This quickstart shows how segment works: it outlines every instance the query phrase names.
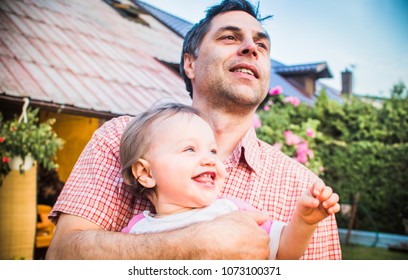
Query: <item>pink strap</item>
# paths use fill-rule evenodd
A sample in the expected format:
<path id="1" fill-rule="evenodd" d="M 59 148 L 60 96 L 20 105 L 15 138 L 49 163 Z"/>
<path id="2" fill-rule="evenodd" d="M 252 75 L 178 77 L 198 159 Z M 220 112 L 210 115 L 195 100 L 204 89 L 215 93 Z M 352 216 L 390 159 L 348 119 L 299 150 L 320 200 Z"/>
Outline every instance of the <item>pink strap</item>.
<path id="1" fill-rule="evenodd" d="M 128 233 L 129 233 L 132 227 L 138 222 L 144 218 L 146 217 L 144 215 L 143 212 L 137 215 L 133 216 L 133 217 L 129 223 L 128 226 L 122 229 L 121 232 Z"/>
<path id="2" fill-rule="evenodd" d="M 240 200 L 233 198 L 228 197 L 227 199 L 234 203 L 238 208 L 239 210 L 250 211 L 257 210 L 256 208 L 249 204 Z M 259 226 L 262 228 L 269 234 L 272 225 L 272 221 L 268 220 L 267 221 Z"/>

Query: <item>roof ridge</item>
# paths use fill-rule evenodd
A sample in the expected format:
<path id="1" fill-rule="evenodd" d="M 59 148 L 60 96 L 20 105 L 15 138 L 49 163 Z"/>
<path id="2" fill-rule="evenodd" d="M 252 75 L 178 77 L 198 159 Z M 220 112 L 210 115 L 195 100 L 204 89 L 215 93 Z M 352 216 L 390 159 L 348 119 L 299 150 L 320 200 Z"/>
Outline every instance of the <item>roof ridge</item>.
<path id="1" fill-rule="evenodd" d="M 183 38 L 185 37 L 187 33 L 191 28 L 194 24 L 186 20 L 175 15 L 171 14 L 156 7 L 139 0 L 131 0 L 133 3 L 148 13 L 157 20 L 166 26 L 173 31 L 178 35 Z M 177 21 L 177 27 L 172 25 L 170 21 L 171 21 L 173 20 Z M 166 21 L 163 16 L 164 16 L 171 19 L 167 21 Z"/>

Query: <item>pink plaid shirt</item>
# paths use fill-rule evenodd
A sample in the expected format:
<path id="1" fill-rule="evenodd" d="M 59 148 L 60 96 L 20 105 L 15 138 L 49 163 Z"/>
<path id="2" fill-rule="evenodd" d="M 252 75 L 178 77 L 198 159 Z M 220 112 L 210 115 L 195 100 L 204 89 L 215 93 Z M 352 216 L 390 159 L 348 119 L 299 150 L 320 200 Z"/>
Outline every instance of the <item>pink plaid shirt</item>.
<path id="1" fill-rule="evenodd" d="M 153 210 L 149 200 L 136 200 L 124 186 L 120 172 L 119 151 L 120 137 L 131 117 L 123 116 L 107 122 L 96 131 L 81 155 L 65 185 L 50 215 L 51 219 L 56 223 L 60 212 L 76 215 L 92 221 L 105 230 L 120 231 L 128 224 L 131 218 L 146 209 Z M 272 220 L 288 222 L 292 216 L 298 198 L 304 189 L 309 188 L 316 181 L 317 176 L 302 165 L 271 146 L 261 141 L 256 136 L 255 129 L 250 129 L 236 148 L 231 156 L 224 162 L 228 172 L 225 187 L 221 192 L 221 196 L 234 197 L 249 203 L 259 210 L 268 211 Z M 309 246 L 302 259 L 341 259 L 341 252 L 335 215 L 331 215 L 320 223 L 312 238 Z"/>

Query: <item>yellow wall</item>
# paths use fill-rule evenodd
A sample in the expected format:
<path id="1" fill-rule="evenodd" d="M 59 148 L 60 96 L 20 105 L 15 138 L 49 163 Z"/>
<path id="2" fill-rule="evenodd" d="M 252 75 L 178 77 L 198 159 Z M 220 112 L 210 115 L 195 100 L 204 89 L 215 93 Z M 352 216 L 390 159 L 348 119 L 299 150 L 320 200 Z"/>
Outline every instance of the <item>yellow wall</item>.
<path id="1" fill-rule="evenodd" d="M 61 181 L 65 182 L 67 179 L 73 167 L 82 151 L 90 139 L 93 133 L 99 126 L 99 120 L 95 118 L 91 118 L 64 114 L 58 114 L 42 111 L 40 117 L 40 121 L 49 118 L 55 118 L 56 121 L 53 127 L 58 136 L 65 141 L 63 148 L 57 153 L 57 162 L 60 166 L 58 172 Z"/>

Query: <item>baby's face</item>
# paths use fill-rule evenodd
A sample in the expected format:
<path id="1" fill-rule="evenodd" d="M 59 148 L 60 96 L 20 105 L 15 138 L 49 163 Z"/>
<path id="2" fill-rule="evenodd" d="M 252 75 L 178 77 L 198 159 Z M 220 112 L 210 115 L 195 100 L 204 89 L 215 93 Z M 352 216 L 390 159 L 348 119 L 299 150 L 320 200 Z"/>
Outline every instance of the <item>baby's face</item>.
<path id="1" fill-rule="evenodd" d="M 213 132 L 208 123 L 201 118 L 195 115 L 190 115 L 182 113 L 156 121 L 152 130 L 151 140 L 149 150 L 144 157 L 150 164 L 151 171 L 157 186 L 156 204 L 161 205 L 166 205 L 166 211 L 176 212 L 184 208 L 194 208 L 207 206 L 215 200 L 220 190 L 223 186 L 226 173 L 225 168 L 221 161 L 217 156 L 217 147 Z M 160 211 L 156 206 L 156 210 Z"/>

